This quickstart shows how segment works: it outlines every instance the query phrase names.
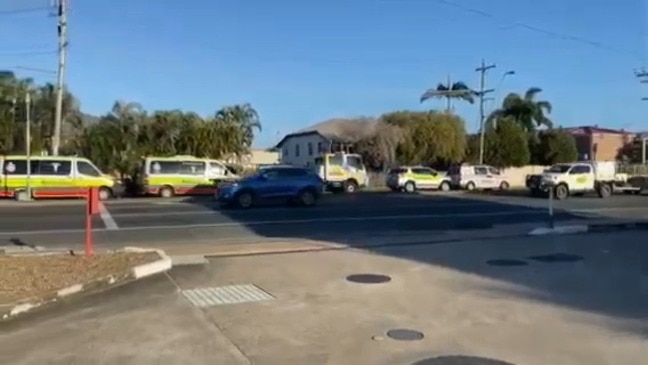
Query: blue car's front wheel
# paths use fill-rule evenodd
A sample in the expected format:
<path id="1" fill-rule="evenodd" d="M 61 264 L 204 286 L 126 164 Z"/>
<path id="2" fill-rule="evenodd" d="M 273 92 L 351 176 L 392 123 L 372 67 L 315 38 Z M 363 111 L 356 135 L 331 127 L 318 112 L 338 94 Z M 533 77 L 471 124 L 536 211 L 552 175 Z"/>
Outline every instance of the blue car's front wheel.
<path id="1" fill-rule="evenodd" d="M 246 209 L 252 207 L 254 203 L 254 197 L 252 193 L 247 191 L 244 191 L 237 194 L 236 199 L 237 206 L 240 208 Z"/>

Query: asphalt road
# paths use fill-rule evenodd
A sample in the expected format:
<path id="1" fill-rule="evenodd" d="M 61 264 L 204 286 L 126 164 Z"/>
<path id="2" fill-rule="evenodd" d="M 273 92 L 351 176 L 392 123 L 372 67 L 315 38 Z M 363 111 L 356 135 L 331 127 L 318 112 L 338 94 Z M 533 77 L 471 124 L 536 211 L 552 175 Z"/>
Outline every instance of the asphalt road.
<path id="1" fill-rule="evenodd" d="M 413 232 L 439 233 L 451 230 L 466 230 L 499 227 L 503 229 L 512 224 L 545 224 L 547 200 L 522 197 L 476 196 L 452 194 L 431 194 L 411 195 L 388 193 L 360 193 L 353 195 L 325 196 L 317 207 L 305 208 L 279 206 L 243 210 L 221 209 L 210 199 L 161 200 L 157 199 L 134 199 L 107 203 L 101 215 L 92 218 L 96 245 L 107 247 L 130 245 L 157 245 L 205 242 L 241 242 L 272 238 L 326 239 L 343 243 L 346 238 L 368 235 L 382 235 Z M 32 205 L 4 202 L 0 206 L 0 245 L 23 244 L 50 247 L 73 247 L 83 244 L 85 235 L 85 208 L 82 202 L 47 202 Z M 598 215 L 606 212 L 635 218 L 648 217 L 648 196 L 618 196 L 610 199 L 583 197 L 556 202 L 556 220 L 578 219 L 585 215 Z"/>

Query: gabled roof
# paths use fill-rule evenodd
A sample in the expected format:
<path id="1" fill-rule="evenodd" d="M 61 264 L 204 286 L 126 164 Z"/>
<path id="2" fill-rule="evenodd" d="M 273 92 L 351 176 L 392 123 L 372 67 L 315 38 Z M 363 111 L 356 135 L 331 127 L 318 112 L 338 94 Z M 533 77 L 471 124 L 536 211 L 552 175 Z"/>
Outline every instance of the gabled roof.
<path id="1" fill-rule="evenodd" d="M 307 136 L 318 135 L 329 141 L 339 143 L 353 143 L 358 141 L 373 134 L 378 123 L 377 119 L 369 118 L 359 118 L 355 119 L 331 119 L 300 130 L 294 133 L 286 135 L 276 146 L 276 148 L 281 148 L 285 141 L 291 138 Z"/>
<path id="2" fill-rule="evenodd" d="M 570 134 L 581 135 L 586 134 L 588 135 L 596 133 L 609 134 L 634 134 L 634 133 L 620 129 L 599 128 L 598 126 L 581 126 L 577 127 L 564 128 L 564 130 Z"/>

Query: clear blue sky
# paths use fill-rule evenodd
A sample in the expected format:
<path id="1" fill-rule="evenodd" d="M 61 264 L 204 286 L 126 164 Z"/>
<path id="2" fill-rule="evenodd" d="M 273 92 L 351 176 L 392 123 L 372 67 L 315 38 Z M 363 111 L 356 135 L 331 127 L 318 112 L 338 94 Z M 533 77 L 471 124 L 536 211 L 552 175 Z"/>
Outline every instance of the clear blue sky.
<path id="1" fill-rule="evenodd" d="M 648 85 L 640 85 L 632 70 L 648 63 L 648 6 L 644 0 L 447 0 L 456 4 L 494 14 L 493 18 L 430 0 L 71 0 L 68 86 L 80 98 L 84 112 L 104 114 L 116 99 L 141 102 L 148 110 L 181 108 L 207 115 L 227 104 L 250 102 L 260 114 L 264 129 L 255 144 L 268 147 L 285 134 L 329 118 L 380 114 L 389 110 L 443 108 L 442 100 L 419 104 L 420 93 L 448 77 L 477 86 L 478 75 L 474 70 L 482 58 L 499 66 L 488 75 L 491 86 L 499 86 L 502 73 L 512 68 L 517 75 L 505 78 L 496 97 L 535 86 L 545 89 L 541 97 L 554 103 L 553 121 L 561 126 L 592 125 L 639 130 L 648 129 L 648 102 L 641 103 L 640 98 L 648 95 Z M 7 9 L 46 4 L 49 0 L 0 0 L 0 69 L 24 67 L 55 69 L 56 56 L 30 53 L 56 49 L 56 22 L 46 11 L 7 15 Z M 569 41 L 533 31 L 514 24 L 523 23 L 547 30 L 599 42 L 610 49 Z M 477 106 L 457 104 L 457 112 L 464 117 L 470 130 L 477 129 Z M 17 69 L 19 75 L 34 77 L 39 81 L 54 80 L 54 75 Z"/>

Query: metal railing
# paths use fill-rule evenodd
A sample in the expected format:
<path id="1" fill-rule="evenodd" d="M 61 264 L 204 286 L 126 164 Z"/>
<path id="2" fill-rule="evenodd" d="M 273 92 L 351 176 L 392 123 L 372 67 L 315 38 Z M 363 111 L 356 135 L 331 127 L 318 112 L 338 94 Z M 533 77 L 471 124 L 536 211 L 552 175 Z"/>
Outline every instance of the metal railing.
<path id="1" fill-rule="evenodd" d="M 624 173 L 630 176 L 635 176 L 648 175 L 648 164 L 633 164 L 619 163 L 617 166 L 617 173 Z"/>

